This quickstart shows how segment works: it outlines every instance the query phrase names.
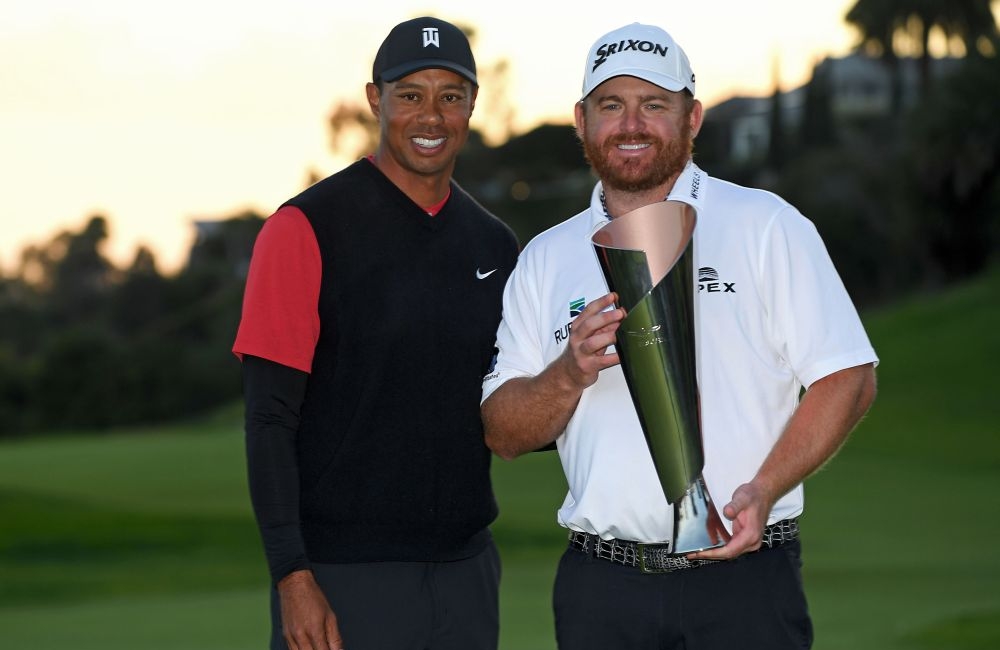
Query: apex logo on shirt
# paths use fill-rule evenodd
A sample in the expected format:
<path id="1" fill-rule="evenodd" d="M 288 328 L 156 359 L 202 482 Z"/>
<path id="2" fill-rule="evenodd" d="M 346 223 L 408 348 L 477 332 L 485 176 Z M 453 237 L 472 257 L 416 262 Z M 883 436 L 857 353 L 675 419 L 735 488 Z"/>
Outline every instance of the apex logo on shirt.
<path id="1" fill-rule="evenodd" d="M 735 282 L 728 282 L 720 281 L 718 272 L 712 267 L 700 267 L 698 274 L 698 289 L 699 293 L 716 293 L 720 292 L 725 293 L 735 293 Z"/>

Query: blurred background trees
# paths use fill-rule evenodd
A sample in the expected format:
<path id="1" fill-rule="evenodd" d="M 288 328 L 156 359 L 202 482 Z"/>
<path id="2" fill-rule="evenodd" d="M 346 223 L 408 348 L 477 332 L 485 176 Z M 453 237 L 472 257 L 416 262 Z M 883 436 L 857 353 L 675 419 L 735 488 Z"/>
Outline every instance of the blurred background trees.
<path id="1" fill-rule="evenodd" d="M 1000 59 L 997 55 L 997 31 L 989 0 L 859 0 L 845 17 L 860 33 L 856 55 L 818 63 L 808 84 L 797 88 L 758 98 L 737 97 L 707 108 L 705 124 L 696 142 L 695 161 L 713 176 L 778 192 L 816 223 L 851 294 L 862 307 L 887 303 L 907 294 L 934 289 L 978 273 L 995 263 L 1000 226 Z M 130 264 L 118 267 L 103 254 L 113 220 L 104 215 L 89 215 L 78 229 L 69 229 L 22 251 L 18 268 L 0 279 L 0 436 L 42 431 L 95 429 L 189 417 L 239 398 L 238 363 L 229 351 L 239 318 L 244 280 L 253 242 L 266 215 L 244 212 L 194 224 L 197 234 L 183 269 L 169 276 L 159 272 L 153 251 L 140 247 Z M 514 229 L 522 242 L 588 206 L 593 180 L 570 122 L 540 125 L 526 133 L 513 133 L 514 110 L 505 92 L 508 69 L 504 61 L 483 63 L 477 112 L 489 114 L 489 133 L 473 131 L 459 161 L 455 179 Z M 342 102 L 331 107 L 329 120 L 332 148 L 350 158 L 373 152 L 378 132 L 366 106 Z M 942 56 L 929 55 L 934 37 L 944 44 Z M 859 98 L 858 88 L 879 92 Z"/>

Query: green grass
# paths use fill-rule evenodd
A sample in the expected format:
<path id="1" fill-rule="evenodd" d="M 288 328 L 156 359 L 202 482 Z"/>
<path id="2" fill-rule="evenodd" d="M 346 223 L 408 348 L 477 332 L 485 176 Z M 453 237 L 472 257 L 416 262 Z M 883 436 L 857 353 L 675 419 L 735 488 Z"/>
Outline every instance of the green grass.
<path id="1" fill-rule="evenodd" d="M 816 650 L 982 650 L 1000 647 L 1000 555 L 994 543 L 1000 532 L 995 494 L 1000 490 L 1000 403 L 994 369 L 1000 352 L 1000 273 L 995 272 L 967 285 L 864 315 L 881 360 L 879 397 L 874 408 L 839 456 L 807 484 L 807 513 L 803 520 L 805 580 L 817 634 Z M 0 647 L 173 650 L 220 650 L 263 647 L 267 629 L 267 576 L 247 497 L 238 407 L 197 423 L 88 436 L 58 435 L 0 442 Z M 501 645 L 504 650 L 554 650 L 550 595 L 556 562 L 566 540 L 554 517 L 566 486 L 555 453 L 541 453 L 493 465 L 501 513 L 493 529 L 503 556 Z"/>

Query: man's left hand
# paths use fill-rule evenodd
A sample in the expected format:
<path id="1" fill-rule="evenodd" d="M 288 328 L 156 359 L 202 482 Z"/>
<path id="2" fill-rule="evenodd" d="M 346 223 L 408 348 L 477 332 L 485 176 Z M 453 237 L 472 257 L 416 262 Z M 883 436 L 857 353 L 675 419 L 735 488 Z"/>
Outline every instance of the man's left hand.
<path id="1" fill-rule="evenodd" d="M 762 544 L 763 533 L 773 502 L 758 486 L 751 482 L 740 486 L 735 491 L 731 500 L 723 509 L 722 514 L 733 523 L 733 535 L 724 546 L 693 553 L 686 556 L 689 560 L 701 559 L 706 560 L 731 560 L 745 553 L 757 551 Z"/>

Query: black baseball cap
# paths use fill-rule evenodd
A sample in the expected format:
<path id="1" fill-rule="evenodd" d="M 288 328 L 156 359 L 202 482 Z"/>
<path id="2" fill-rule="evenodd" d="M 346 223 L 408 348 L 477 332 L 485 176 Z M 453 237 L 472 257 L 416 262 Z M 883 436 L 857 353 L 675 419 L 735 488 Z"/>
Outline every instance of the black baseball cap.
<path id="1" fill-rule="evenodd" d="M 395 81 L 414 72 L 426 69 L 438 68 L 452 71 L 469 80 L 474 86 L 478 86 L 475 62 L 468 39 L 458 27 L 446 21 L 431 17 L 419 17 L 396 25 L 382 43 L 376 55 L 373 66 L 373 81 Z"/>

